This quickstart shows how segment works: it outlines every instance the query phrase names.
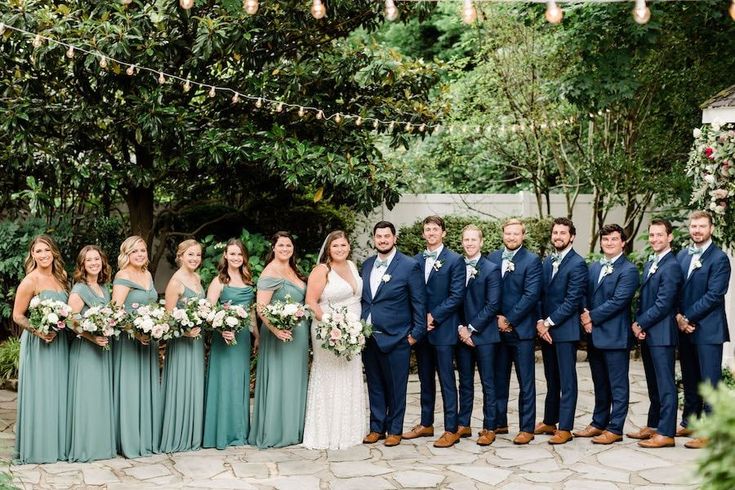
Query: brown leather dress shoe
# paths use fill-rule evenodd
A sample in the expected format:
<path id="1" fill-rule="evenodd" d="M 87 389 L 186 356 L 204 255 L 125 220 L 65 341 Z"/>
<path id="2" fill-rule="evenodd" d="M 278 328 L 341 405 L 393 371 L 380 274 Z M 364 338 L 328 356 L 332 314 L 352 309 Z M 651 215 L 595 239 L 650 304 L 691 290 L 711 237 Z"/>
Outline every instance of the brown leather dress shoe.
<path id="1" fill-rule="evenodd" d="M 549 425 L 541 422 L 536 425 L 534 432 L 535 435 L 553 435 L 556 430 L 556 425 Z"/>
<path id="2" fill-rule="evenodd" d="M 648 427 L 644 427 L 639 430 L 640 431 L 628 433 L 625 435 L 629 438 L 643 440 L 649 439 L 656 434 L 655 430 Z"/>
<path id="3" fill-rule="evenodd" d="M 609 431 L 605 430 L 601 434 L 597 436 L 592 438 L 592 443 L 597 444 L 608 445 L 617 442 L 622 441 L 623 437 L 620 435 L 613 433 Z"/>
<path id="4" fill-rule="evenodd" d="M 377 440 L 385 439 L 385 433 L 371 432 L 365 436 L 363 440 L 363 444 L 373 444 L 377 442 L 379 441 Z"/>
<path id="5" fill-rule="evenodd" d="M 471 436 L 472 434 L 471 428 L 467 426 L 459 426 L 457 432 L 460 438 L 466 438 Z"/>
<path id="6" fill-rule="evenodd" d="M 569 431 L 561 430 L 557 430 L 554 434 L 548 441 L 549 444 L 555 445 L 559 445 L 564 444 L 572 440 L 574 435 Z"/>
<path id="7" fill-rule="evenodd" d="M 672 437 L 664 436 L 660 434 L 655 434 L 646 440 L 643 440 L 638 443 L 638 446 L 645 448 L 652 448 L 675 447 L 675 439 Z"/>
<path id="8" fill-rule="evenodd" d="M 684 444 L 685 447 L 691 449 L 701 449 L 705 447 L 706 447 L 708 442 L 706 438 L 695 438 L 690 441 Z"/>
<path id="9" fill-rule="evenodd" d="M 590 425 L 588 425 L 585 429 L 572 433 L 576 437 L 580 437 L 584 438 L 589 437 L 595 437 L 600 435 L 604 432 L 602 430 Z"/>
<path id="10" fill-rule="evenodd" d="M 449 432 L 445 432 L 434 442 L 433 446 L 439 448 L 447 448 L 452 446 L 460 441 L 460 436 L 456 433 Z"/>
<path id="11" fill-rule="evenodd" d="M 498 435 L 501 434 L 508 434 L 509 432 L 508 426 L 503 426 L 505 427 L 497 427 L 494 431 L 494 433 Z"/>
<path id="12" fill-rule="evenodd" d="M 491 444 L 495 441 L 496 435 L 494 431 L 483 429 L 479 434 L 479 436 L 477 440 L 477 444 L 481 446 L 487 446 Z"/>
<path id="13" fill-rule="evenodd" d="M 409 431 L 402 434 L 402 438 L 407 440 L 414 439 L 420 437 L 430 437 L 434 436 L 434 430 L 433 426 L 426 427 L 419 424 L 415 426 Z"/>
<path id="14" fill-rule="evenodd" d="M 393 434 L 388 434 L 385 440 L 384 445 L 387 447 L 393 447 L 399 445 L 401 441 L 402 436 L 401 435 Z"/>
<path id="15" fill-rule="evenodd" d="M 523 445 L 527 444 L 532 440 L 534 439 L 534 434 L 533 434 L 529 432 L 524 432 L 522 431 L 517 434 L 517 436 L 513 439 L 513 443 L 517 445 Z"/>
<path id="16" fill-rule="evenodd" d="M 693 434 L 693 430 L 690 429 L 686 427 L 680 426 L 679 426 L 675 434 L 675 437 L 691 437 Z"/>

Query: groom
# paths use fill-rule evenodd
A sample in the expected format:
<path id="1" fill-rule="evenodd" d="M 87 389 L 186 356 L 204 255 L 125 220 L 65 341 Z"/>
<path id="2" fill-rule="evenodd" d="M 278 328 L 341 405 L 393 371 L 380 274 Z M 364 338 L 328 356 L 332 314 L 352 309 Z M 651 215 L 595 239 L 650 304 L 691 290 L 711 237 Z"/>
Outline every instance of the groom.
<path id="1" fill-rule="evenodd" d="M 368 338 L 363 355 L 368 391 L 370 410 L 370 431 L 362 442 L 372 444 L 385 437 L 385 446 L 395 446 L 400 444 L 406 405 L 406 394 L 411 346 L 426 335 L 426 296 L 423 273 L 417 261 L 397 251 L 395 247 L 397 238 L 394 224 L 381 220 L 373 227 L 373 241 L 378 254 L 367 259 L 363 265 L 362 319 L 373 325 L 373 335 Z"/>

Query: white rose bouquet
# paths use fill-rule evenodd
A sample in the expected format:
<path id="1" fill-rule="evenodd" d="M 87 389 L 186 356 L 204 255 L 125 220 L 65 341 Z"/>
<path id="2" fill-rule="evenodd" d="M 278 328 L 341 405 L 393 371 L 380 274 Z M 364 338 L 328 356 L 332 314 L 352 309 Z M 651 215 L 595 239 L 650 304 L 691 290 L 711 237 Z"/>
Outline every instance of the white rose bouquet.
<path id="1" fill-rule="evenodd" d="M 81 316 L 78 325 L 77 332 L 81 333 L 85 332 L 95 336 L 113 337 L 118 337 L 124 325 L 128 319 L 128 315 L 123 308 L 112 303 L 106 305 L 89 307 Z M 110 343 L 102 347 L 105 350 L 110 350 Z"/>
<path id="2" fill-rule="evenodd" d="M 31 300 L 29 306 L 29 317 L 30 325 L 38 332 L 43 335 L 46 335 L 53 331 L 60 331 L 72 326 L 71 309 L 67 304 L 61 301 L 49 299 L 42 299 L 38 296 L 34 296 Z"/>
<path id="3" fill-rule="evenodd" d="M 372 333 L 371 325 L 363 321 L 356 315 L 343 306 L 324 314 L 316 332 L 317 339 L 321 341 L 322 348 L 330 351 L 338 357 L 346 357 L 348 361 L 360 353 L 364 348 L 367 339 Z"/>
<path id="4" fill-rule="evenodd" d="M 142 334 L 150 336 L 152 339 L 159 340 L 163 339 L 167 333 L 171 330 L 171 316 L 161 304 L 154 303 L 149 305 L 141 305 L 139 306 L 133 305 L 133 312 L 131 313 L 132 321 L 132 329 Z"/>
<path id="5" fill-rule="evenodd" d="M 299 323 L 310 318 L 310 311 L 308 307 L 300 303 L 291 301 L 291 297 L 287 294 L 282 301 L 275 301 L 268 304 L 263 307 L 263 314 L 271 325 L 278 330 L 292 331 Z"/>
<path id="6" fill-rule="evenodd" d="M 212 305 L 207 299 L 193 298 L 188 298 L 184 303 L 183 308 L 175 307 L 172 312 L 172 317 L 171 328 L 165 337 L 168 339 L 182 337 L 187 332 L 197 327 L 201 327 L 205 326 L 212 311 Z"/>
<path id="7" fill-rule="evenodd" d="M 221 332 L 228 331 L 236 333 L 248 326 L 250 321 L 250 315 L 248 310 L 238 305 L 233 305 L 229 302 L 211 308 L 209 315 L 207 317 L 207 321 L 211 330 Z M 227 345 L 236 345 L 237 341 L 234 339 Z"/>

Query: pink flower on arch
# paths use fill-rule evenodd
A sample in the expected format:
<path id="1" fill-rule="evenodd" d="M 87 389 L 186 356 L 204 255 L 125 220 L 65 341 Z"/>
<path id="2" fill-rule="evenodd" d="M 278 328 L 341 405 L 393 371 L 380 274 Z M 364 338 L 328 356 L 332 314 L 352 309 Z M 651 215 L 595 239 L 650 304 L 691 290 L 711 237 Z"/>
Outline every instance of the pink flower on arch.
<path id="1" fill-rule="evenodd" d="M 710 159 L 712 159 L 714 158 L 713 153 L 714 155 L 714 149 L 711 147 L 707 147 L 704 152 L 706 157 Z"/>

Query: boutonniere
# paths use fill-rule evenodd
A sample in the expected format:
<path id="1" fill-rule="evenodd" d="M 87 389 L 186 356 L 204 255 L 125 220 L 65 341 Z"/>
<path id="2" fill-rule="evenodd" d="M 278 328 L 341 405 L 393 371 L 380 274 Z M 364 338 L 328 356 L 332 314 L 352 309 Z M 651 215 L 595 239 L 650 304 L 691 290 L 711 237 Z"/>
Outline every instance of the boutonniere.
<path id="1" fill-rule="evenodd" d="M 478 269 L 473 266 L 469 266 L 469 278 L 470 280 L 475 278 L 479 272 Z"/>
<path id="2" fill-rule="evenodd" d="M 440 271 L 438 270 L 443 266 L 443 262 L 440 260 L 436 260 L 433 265 L 433 269 L 436 271 Z"/>
<path id="3" fill-rule="evenodd" d="M 693 265 L 693 269 L 697 269 L 702 267 L 702 265 L 701 261 L 697 258 L 697 260 L 696 258 Z"/>
<path id="4" fill-rule="evenodd" d="M 391 279 L 391 275 L 388 274 L 384 274 L 381 279 L 383 283 L 388 283 Z"/>
<path id="5" fill-rule="evenodd" d="M 649 270 L 649 275 L 653 275 L 658 269 L 658 264 L 654 263 L 655 264 L 652 264 Z"/>
<path id="6" fill-rule="evenodd" d="M 613 268 L 612 264 L 606 264 L 608 265 L 604 265 L 602 270 L 603 272 L 603 277 L 604 277 L 613 273 Z"/>
<path id="7" fill-rule="evenodd" d="M 507 267 L 507 272 L 513 272 L 515 269 L 514 263 L 511 261 L 509 261 Z"/>

